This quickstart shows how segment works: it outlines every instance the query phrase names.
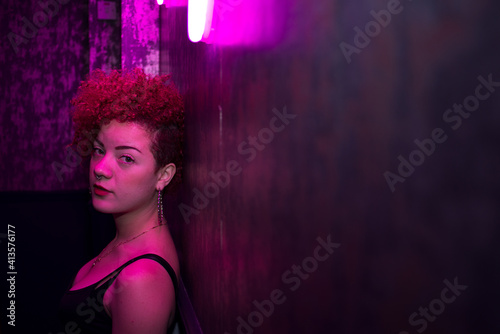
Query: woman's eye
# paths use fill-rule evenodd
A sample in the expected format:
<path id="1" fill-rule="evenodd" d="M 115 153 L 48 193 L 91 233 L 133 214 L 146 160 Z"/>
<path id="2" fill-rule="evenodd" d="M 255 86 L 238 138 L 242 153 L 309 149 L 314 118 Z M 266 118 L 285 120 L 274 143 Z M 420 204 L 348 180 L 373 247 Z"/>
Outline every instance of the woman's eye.
<path id="1" fill-rule="evenodd" d="M 99 155 L 99 156 L 104 154 L 104 152 L 101 148 L 97 147 L 94 147 L 93 150 L 93 155 Z"/>
<path id="2" fill-rule="evenodd" d="M 134 162 L 135 162 L 133 158 L 129 156 L 122 156 L 120 159 L 124 162 L 128 164 L 130 164 Z"/>

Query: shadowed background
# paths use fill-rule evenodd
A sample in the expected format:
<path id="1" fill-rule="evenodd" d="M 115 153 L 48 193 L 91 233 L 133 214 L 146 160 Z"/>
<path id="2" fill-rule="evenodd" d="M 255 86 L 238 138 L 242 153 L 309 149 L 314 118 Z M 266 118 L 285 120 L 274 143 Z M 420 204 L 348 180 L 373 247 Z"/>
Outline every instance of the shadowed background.
<path id="1" fill-rule="evenodd" d="M 18 271 L 16 286 L 17 326 L 18 332 L 60 333 L 54 310 L 73 273 L 84 261 L 97 253 L 112 232 L 111 223 L 88 208 L 86 171 L 66 149 L 72 133 L 68 102 L 91 68 L 119 68 L 133 64 L 170 74 L 186 99 L 186 165 L 182 192 L 170 196 L 165 206 L 181 256 L 183 277 L 204 333 L 451 333 L 498 333 L 499 301 L 499 231 L 500 139 L 500 91 L 493 91 L 455 130 L 442 118 L 446 111 L 475 93 L 479 76 L 500 83 L 498 3 L 494 1 L 400 1 L 398 13 L 362 46 L 356 44 L 357 26 L 364 32 L 367 23 L 394 1 L 234 1 L 216 0 L 214 36 L 211 44 L 192 44 L 187 37 L 186 7 L 156 8 L 155 2 L 122 1 L 117 10 L 129 20 L 97 20 L 94 2 L 66 1 L 42 29 L 15 48 L 8 37 L 11 31 L 23 37 L 23 16 L 31 20 L 42 7 L 37 1 L 19 2 L 9 0 L 0 8 L 1 44 L 0 100 L 1 207 L 3 214 L 0 245 L 5 253 L 7 224 L 15 225 Z M 441 128 L 447 138 L 406 178 L 390 187 L 383 173 L 398 173 L 400 154 L 406 161 L 435 128 Z M 440 302 L 445 281 L 467 286 L 451 303 Z M 323 261 L 313 260 L 320 239 L 338 245 Z M 147 28 L 135 32 L 133 20 L 150 10 L 158 15 Z M 278 302 L 266 311 L 255 305 L 271 299 L 275 290 L 282 292 Z M 140 36 L 146 29 L 160 32 L 136 43 L 129 36 Z M 418 308 L 430 308 L 427 320 Z M 340 45 L 358 48 L 349 54 Z M 3 315 L 0 330 L 9 329 Z"/>

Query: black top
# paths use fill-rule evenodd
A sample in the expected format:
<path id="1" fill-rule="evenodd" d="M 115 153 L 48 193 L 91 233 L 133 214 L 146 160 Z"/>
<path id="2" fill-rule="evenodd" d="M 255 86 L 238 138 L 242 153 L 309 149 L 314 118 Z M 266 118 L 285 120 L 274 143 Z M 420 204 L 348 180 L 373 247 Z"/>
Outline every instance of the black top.
<path id="1" fill-rule="evenodd" d="M 177 280 L 175 272 L 168 262 L 157 254 L 144 254 L 130 260 L 96 283 L 84 288 L 76 290 L 67 290 L 63 296 L 59 308 L 59 317 L 66 331 L 77 332 L 84 334 L 88 333 L 97 334 L 101 333 L 106 334 L 112 333 L 112 321 L 110 317 L 106 312 L 103 305 L 103 297 L 106 291 L 111 285 L 122 270 L 130 264 L 141 259 L 150 259 L 158 262 L 166 269 L 172 280 L 177 298 Z"/>

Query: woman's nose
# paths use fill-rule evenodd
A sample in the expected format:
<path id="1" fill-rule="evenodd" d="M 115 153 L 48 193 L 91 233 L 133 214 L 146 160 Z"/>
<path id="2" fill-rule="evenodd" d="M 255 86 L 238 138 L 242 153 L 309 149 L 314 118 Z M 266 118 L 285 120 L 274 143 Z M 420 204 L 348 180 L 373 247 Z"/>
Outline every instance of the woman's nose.
<path id="1" fill-rule="evenodd" d="M 94 175 L 98 180 L 103 178 L 103 177 L 108 179 L 112 177 L 112 171 L 110 167 L 110 163 L 108 155 L 103 155 L 95 164 L 93 168 Z"/>

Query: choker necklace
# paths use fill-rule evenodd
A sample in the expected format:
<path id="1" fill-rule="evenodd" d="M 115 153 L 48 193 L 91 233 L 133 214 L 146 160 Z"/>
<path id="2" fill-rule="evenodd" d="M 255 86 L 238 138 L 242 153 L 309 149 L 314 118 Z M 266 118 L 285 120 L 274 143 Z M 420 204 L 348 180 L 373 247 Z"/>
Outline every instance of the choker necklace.
<path id="1" fill-rule="evenodd" d="M 166 225 L 167 224 L 159 224 L 161 225 L 157 225 L 141 233 L 125 241 L 121 242 L 117 244 L 113 247 L 107 252 L 103 255 L 98 257 L 97 258 L 93 263 L 91 268 L 92 268 L 105 257 L 111 253 L 114 249 L 139 237 L 148 232 L 158 227 Z"/>

